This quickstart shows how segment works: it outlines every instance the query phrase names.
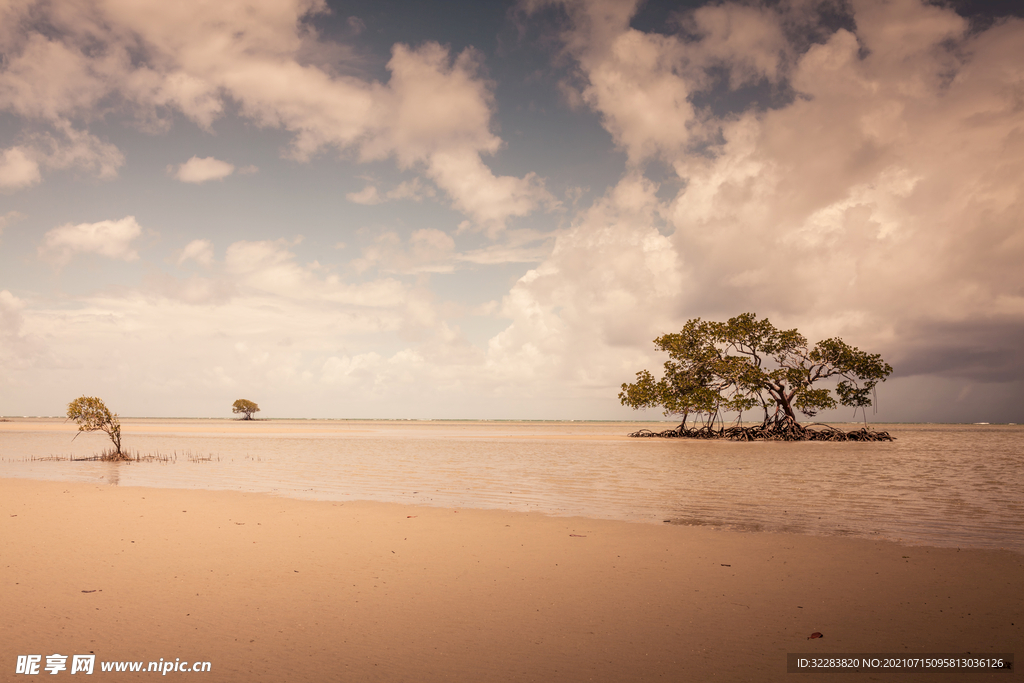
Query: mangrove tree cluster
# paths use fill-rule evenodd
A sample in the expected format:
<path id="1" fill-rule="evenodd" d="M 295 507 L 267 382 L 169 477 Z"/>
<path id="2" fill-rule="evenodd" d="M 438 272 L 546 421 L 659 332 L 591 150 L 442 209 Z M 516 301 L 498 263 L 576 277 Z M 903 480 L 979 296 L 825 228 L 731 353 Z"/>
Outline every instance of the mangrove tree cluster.
<path id="1" fill-rule="evenodd" d="M 865 353 L 836 338 L 821 340 L 813 346 L 796 329 L 782 330 L 748 312 L 722 322 L 690 319 L 679 333 L 666 334 L 654 340 L 657 349 L 669 354 L 660 380 L 645 369 L 637 373 L 635 382 L 621 385 L 620 402 L 635 409 L 661 407 L 666 415 L 680 415 L 683 421 L 677 428 L 663 432 L 639 431 L 630 436 L 653 436 L 755 440 L 892 440 L 886 432 L 864 429 L 848 432 L 824 425 L 800 425 L 797 414 L 813 417 L 820 411 L 845 406 L 864 411 L 871 406 L 876 385 L 890 375 L 893 369 L 877 354 Z M 759 425 L 725 427 L 724 414 L 731 413 L 742 415 L 754 411 L 764 417 Z"/>

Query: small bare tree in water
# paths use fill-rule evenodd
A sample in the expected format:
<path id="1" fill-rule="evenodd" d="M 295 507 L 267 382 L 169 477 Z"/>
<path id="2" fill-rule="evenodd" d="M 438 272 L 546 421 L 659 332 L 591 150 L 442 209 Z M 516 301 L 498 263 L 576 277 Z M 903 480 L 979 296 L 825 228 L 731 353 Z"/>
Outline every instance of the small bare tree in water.
<path id="1" fill-rule="evenodd" d="M 78 432 L 103 431 L 109 436 L 114 446 L 114 451 L 103 455 L 103 459 L 115 461 L 130 460 L 129 456 L 122 452 L 121 437 L 121 431 L 117 414 L 112 414 L 100 398 L 82 396 L 68 404 L 67 418 L 76 422 L 79 426 Z"/>

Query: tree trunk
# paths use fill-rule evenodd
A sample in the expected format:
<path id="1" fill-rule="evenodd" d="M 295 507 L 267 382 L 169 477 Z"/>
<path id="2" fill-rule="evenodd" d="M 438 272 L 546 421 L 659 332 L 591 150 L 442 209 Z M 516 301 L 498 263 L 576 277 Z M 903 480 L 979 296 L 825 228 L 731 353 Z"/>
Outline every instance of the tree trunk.
<path id="1" fill-rule="evenodd" d="M 799 422 L 792 408 L 789 397 L 782 403 L 782 407 L 785 414 L 795 422 Z"/>
<path id="2" fill-rule="evenodd" d="M 785 416 L 796 422 L 798 422 L 791 403 L 793 397 L 793 393 L 787 394 L 784 383 L 773 386 L 767 386 L 766 388 L 770 396 L 775 400 L 776 406 L 776 413 L 773 419 L 777 419 L 778 411 L 781 409 Z M 765 425 L 769 420 L 766 407 L 765 415 L 766 413 Z"/>

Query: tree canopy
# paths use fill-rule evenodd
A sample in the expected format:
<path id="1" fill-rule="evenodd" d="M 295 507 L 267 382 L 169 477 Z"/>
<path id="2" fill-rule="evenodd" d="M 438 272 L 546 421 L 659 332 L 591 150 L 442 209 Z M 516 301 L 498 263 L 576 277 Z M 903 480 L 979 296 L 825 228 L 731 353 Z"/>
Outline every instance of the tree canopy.
<path id="1" fill-rule="evenodd" d="M 233 403 L 232 412 L 236 414 L 242 414 L 245 416 L 241 419 L 252 420 L 254 414 L 260 410 L 257 404 L 251 401 L 244 399 L 238 399 Z"/>
<path id="2" fill-rule="evenodd" d="M 100 398 L 83 396 L 69 403 L 67 413 L 67 418 L 75 421 L 78 425 L 78 432 L 103 431 L 109 436 L 114 446 L 114 452 L 103 459 L 116 460 L 129 460 L 128 456 L 122 452 L 121 437 L 121 430 L 117 414 L 112 414 Z"/>
<path id="3" fill-rule="evenodd" d="M 811 418 L 820 411 L 845 406 L 862 410 L 871 405 L 874 388 L 891 374 L 892 368 L 877 354 L 870 354 L 850 346 L 838 338 L 825 339 L 812 346 L 796 329 L 779 330 L 766 319 L 758 320 L 755 314 L 744 313 L 723 323 L 696 319 L 689 320 L 680 332 L 663 335 L 654 340 L 656 348 L 669 354 L 661 379 L 657 379 L 647 370 L 638 371 L 636 383 L 621 385 L 620 403 L 635 408 L 663 407 L 665 415 L 682 414 L 681 431 L 687 432 L 686 421 L 690 415 L 703 422 L 706 432 L 725 413 L 743 413 L 757 408 L 763 413 L 762 432 L 785 430 L 803 433 L 798 424 L 797 411 Z M 820 386 L 829 380 L 835 381 L 834 387 Z"/>

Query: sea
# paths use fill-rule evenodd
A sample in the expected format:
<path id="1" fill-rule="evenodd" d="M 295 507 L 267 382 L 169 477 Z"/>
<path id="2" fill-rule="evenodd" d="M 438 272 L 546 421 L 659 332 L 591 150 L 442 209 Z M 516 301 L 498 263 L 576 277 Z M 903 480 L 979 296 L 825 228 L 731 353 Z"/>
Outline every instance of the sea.
<path id="1" fill-rule="evenodd" d="M 58 418 L 9 418 L 0 422 L 0 476 L 124 486 L 247 491 L 309 500 L 365 500 L 453 508 L 483 508 L 661 524 L 680 524 L 754 533 L 772 532 L 885 539 L 912 545 L 997 549 L 1024 553 L 1024 425 L 875 424 L 896 438 L 893 442 L 857 443 L 716 441 L 628 437 L 629 433 L 644 427 L 658 431 L 673 426 L 667 423 L 506 421 L 121 419 L 124 446 L 153 460 L 127 463 L 82 460 L 111 446 L 103 433 L 77 433 L 75 425 Z"/>

